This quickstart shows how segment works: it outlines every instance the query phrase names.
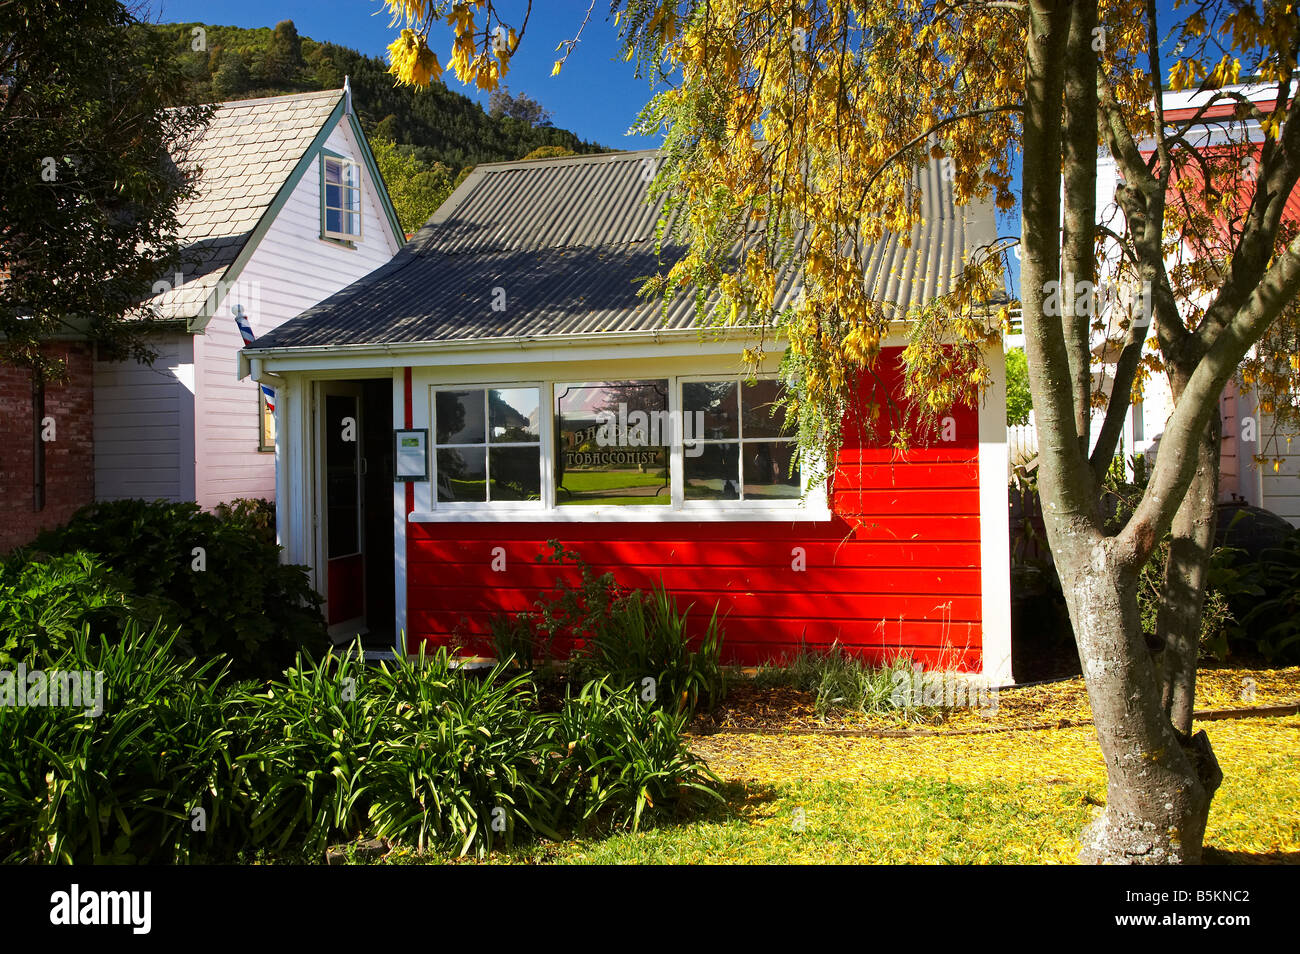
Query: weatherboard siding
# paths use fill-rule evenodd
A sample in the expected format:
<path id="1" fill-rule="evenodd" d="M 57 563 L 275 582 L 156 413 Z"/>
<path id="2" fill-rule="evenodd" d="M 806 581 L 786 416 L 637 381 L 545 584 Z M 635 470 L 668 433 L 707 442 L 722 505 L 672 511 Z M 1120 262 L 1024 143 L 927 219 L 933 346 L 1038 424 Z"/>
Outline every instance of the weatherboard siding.
<path id="1" fill-rule="evenodd" d="M 231 292 L 206 327 L 197 348 L 199 356 L 197 501 L 205 508 L 239 497 L 275 498 L 274 454 L 258 450 L 258 385 L 250 379 L 237 380 L 237 351 L 243 346 L 231 310 L 242 304 L 255 335 L 261 336 L 388 261 L 399 247 L 378 200 L 377 185 L 362 164 L 363 198 L 362 238 L 351 248 L 320 238 L 320 161 L 318 157 L 293 190 L 232 287 Z M 331 132 L 325 144 L 329 151 L 361 162 L 360 146 L 343 120 Z"/>
<path id="2" fill-rule="evenodd" d="M 190 498 L 195 484 L 192 429 L 194 374 L 192 343 L 189 335 L 172 335 L 152 341 L 158 355 L 151 366 L 130 360 L 119 362 L 95 361 L 93 375 L 95 394 L 94 436 L 95 496 L 99 501 L 132 498 L 179 500 Z"/>
<path id="3" fill-rule="evenodd" d="M 662 582 L 683 607 L 690 606 L 696 632 L 705 625 L 716 603 L 725 632 L 724 657 L 733 663 L 754 664 L 797 653 L 801 645 L 825 649 L 837 642 L 853 652 L 879 659 L 902 652 L 927 662 L 978 670 L 982 667 L 979 456 L 977 411 L 961 409 L 952 415 L 955 440 L 918 443 L 905 455 L 865 434 L 860 424 L 872 400 L 869 393 L 849 416 L 830 499 L 833 518 L 825 521 L 549 523 L 408 523 L 407 629 L 412 650 L 421 642 L 455 645 L 474 654 L 493 655 L 487 628 L 493 614 L 528 610 L 561 579 L 578 584 L 577 570 L 537 559 L 550 553 L 547 540 L 557 539 L 599 573 L 609 571 L 624 586 L 647 588 Z M 505 569 L 494 571 L 494 558 L 504 552 Z M 891 387 L 897 389 L 897 375 L 881 374 Z"/>

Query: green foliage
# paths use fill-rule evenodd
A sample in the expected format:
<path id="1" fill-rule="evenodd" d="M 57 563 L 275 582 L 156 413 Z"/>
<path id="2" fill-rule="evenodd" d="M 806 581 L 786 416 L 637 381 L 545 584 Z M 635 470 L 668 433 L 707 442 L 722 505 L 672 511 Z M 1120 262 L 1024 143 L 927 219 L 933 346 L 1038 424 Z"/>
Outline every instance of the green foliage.
<path id="1" fill-rule="evenodd" d="M 711 709 L 723 696 L 724 678 L 720 660 L 722 637 L 715 608 L 697 649 L 691 649 L 686 628 L 689 609 L 679 612 L 675 599 L 660 585 L 648 593 L 633 591 L 615 599 L 606 618 L 596 625 L 570 662 L 579 680 L 605 677 L 618 690 L 629 686 L 646 700 L 676 712 L 693 713 L 701 703 Z"/>
<path id="2" fill-rule="evenodd" d="M 292 844 L 308 854 L 321 854 L 330 838 L 358 831 L 365 819 L 363 770 L 384 726 L 386 696 L 365 691 L 366 673 L 352 654 L 328 655 L 319 664 L 304 656 L 262 692 L 245 694 L 240 707 L 244 714 L 236 724 L 241 750 L 238 760 L 245 774 L 252 808 L 249 819 L 250 843 L 280 852 Z"/>
<path id="3" fill-rule="evenodd" d="M 782 666 L 764 666 L 755 677 L 758 686 L 788 686 L 815 695 L 815 712 L 822 718 L 833 712 L 846 710 L 870 714 L 893 713 L 912 720 L 925 714 L 923 708 L 907 702 L 895 702 L 899 673 L 912 673 L 913 665 L 907 657 L 898 655 L 883 665 L 875 666 L 857 656 L 850 655 L 837 642 L 827 651 L 809 650 L 805 645 L 795 657 Z"/>
<path id="4" fill-rule="evenodd" d="M 387 676 L 396 704 L 389 726 L 372 755 L 374 795 L 370 813 L 377 835 L 415 845 L 420 851 L 431 845 L 485 856 L 497 842 L 509 844 L 522 832 L 558 837 L 553 827 L 559 806 L 545 775 L 548 765 L 560 757 L 552 716 L 536 713 L 536 688 L 526 676 L 507 677 L 500 666 L 483 677 L 455 672 L 445 649 L 422 664 L 399 663 Z"/>
<path id="5" fill-rule="evenodd" d="M 520 158 L 527 160 L 565 157 L 576 155 L 573 151 L 561 146 L 541 146 Z"/>
<path id="6" fill-rule="evenodd" d="M 536 611 L 497 615 L 490 622 L 491 639 L 498 660 L 512 660 L 527 668 L 550 666 L 558 651 L 570 650 L 571 671 L 577 682 L 607 677 L 615 688 L 635 687 L 647 700 L 674 710 L 692 712 L 701 704 L 709 709 L 721 699 L 725 687 L 720 657 L 723 634 L 718 623 L 716 608 L 694 650 L 687 626 L 689 608 L 680 612 L 674 599 L 661 584 L 648 593 L 622 588 L 610 573 L 595 574 L 579 555 L 550 539 L 551 553 L 537 558 L 555 563 L 573 562 L 581 574 L 577 587 L 559 577 L 552 590 L 535 601 Z"/>
<path id="7" fill-rule="evenodd" d="M 220 100 L 234 100 L 251 86 L 252 74 L 242 56 L 235 51 L 227 50 L 221 56 L 218 68 L 212 75 L 212 94 Z"/>
<path id="8" fill-rule="evenodd" d="M 83 629 L 62 653 L 38 658 L 48 669 L 103 671 L 102 709 L 7 705 L 0 708 L 0 861 L 81 863 L 222 860 L 250 853 L 317 861 L 328 844 L 369 834 L 424 850 L 482 855 L 521 836 L 557 837 L 561 825 L 632 827 L 691 806 L 718 781 L 689 751 L 683 732 L 685 718 L 643 705 L 632 692 L 616 693 L 603 683 L 587 687 L 559 713 L 538 712 L 536 688 L 529 675 L 509 676 L 501 666 L 482 676 L 458 671 L 449 651 L 368 670 L 357 653 L 329 654 L 318 663 L 305 656 L 269 685 L 230 684 L 222 656 L 204 663 L 176 659 L 172 636 L 157 627 L 145 633 L 129 622 L 120 640 L 94 639 Z"/>
<path id="9" fill-rule="evenodd" d="M 568 693 L 558 719 L 560 740 L 564 743 L 563 758 L 555 762 L 558 802 L 583 823 L 603 816 L 615 825 L 637 830 L 647 810 L 654 811 L 680 802 L 691 804 L 698 795 L 722 801 L 715 788 L 721 781 L 691 753 L 683 732 L 690 713 L 675 712 L 645 704 L 635 688 L 616 689 L 607 678 L 586 684 L 576 697 Z"/>
<path id="10" fill-rule="evenodd" d="M 1300 531 L 1286 539 L 1281 546 L 1264 549 L 1253 562 L 1239 551 L 1228 551 L 1212 564 L 1212 581 L 1225 593 L 1234 621 L 1229 625 L 1224 646 L 1238 652 L 1257 654 L 1270 664 L 1289 665 L 1300 664 Z"/>
<path id="11" fill-rule="evenodd" d="M 0 155 L 5 156 L 0 168 L 0 276 L 0 361 L 33 369 L 41 380 L 61 379 L 67 371 L 62 361 L 40 349 L 41 342 L 76 330 L 98 343 L 100 357 L 153 359 L 149 320 L 154 314 L 139 304 L 150 296 L 153 282 L 183 262 L 176 211 L 194 188 L 194 176 L 158 159 L 188 140 L 210 115 L 209 108 L 165 109 L 177 103 L 186 82 L 184 66 L 153 33 L 139 26 L 126 6 L 116 0 L 16 0 L 0 4 Z"/>
<path id="12" fill-rule="evenodd" d="M 1007 350 L 1005 357 L 1006 381 L 1006 414 L 1008 426 L 1028 424 L 1032 403 L 1029 384 L 1027 357 L 1023 349 L 1015 348 Z"/>
<path id="13" fill-rule="evenodd" d="M 625 592 L 615 581 L 612 573 L 595 574 L 580 556 L 553 539 L 548 541 L 552 553 L 537 556 L 537 560 L 560 564 L 568 560 L 575 564 L 580 574 L 580 584 L 575 588 L 560 576 L 551 591 L 536 600 L 536 612 L 522 612 L 510 617 L 498 617 L 491 622 L 491 633 L 497 658 L 503 660 L 513 657 L 522 664 L 531 667 L 537 665 L 547 666 L 554 661 L 557 651 L 567 651 L 605 626 L 614 605 Z"/>
<path id="14" fill-rule="evenodd" d="M 86 708 L 37 705 L 0 707 L 0 862 L 168 863 L 221 854 L 242 839 L 238 825 L 243 787 L 235 760 L 229 708 L 222 695 L 224 672 L 221 661 L 177 661 L 170 635 L 157 626 L 146 631 L 129 622 L 121 639 L 93 638 L 86 629 L 74 636 L 66 650 L 43 658 L 47 670 L 102 672 L 103 714 L 88 716 Z"/>
<path id="15" fill-rule="evenodd" d="M 1230 554 L 1217 547 L 1211 558 L 1200 623 L 1199 644 L 1201 657 L 1226 659 L 1229 651 L 1228 637 L 1235 625 L 1229 593 L 1237 584 L 1236 577 L 1225 569 Z M 1138 454 L 1128 459 L 1133 471 L 1133 482 L 1129 484 L 1123 458 L 1116 455 L 1106 475 L 1103 505 L 1109 510 L 1108 532 L 1115 532 L 1129 519 L 1146 488 L 1149 472 L 1144 455 Z M 1154 634 L 1158 632 L 1159 607 L 1165 588 L 1165 575 L 1173 536 L 1166 534 L 1139 573 L 1137 595 L 1140 625 L 1143 633 Z"/>
<path id="16" fill-rule="evenodd" d="M 440 162 L 428 163 L 416 158 L 409 147 L 401 147 L 376 133 L 368 139 L 378 167 L 398 215 L 403 230 L 408 233 L 416 232 L 449 196 L 453 190 L 453 174 L 450 168 Z"/>
<path id="17" fill-rule="evenodd" d="M 324 628 L 318 609 L 320 598 L 312 591 L 306 567 L 282 564 L 264 509 L 238 502 L 222 514 L 203 512 L 196 504 L 124 500 L 91 504 L 78 512 L 67 525 L 40 534 L 27 551 L 17 551 L 9 560 L 23 563 L 39 554 L 94 553 L 112 572 L 117 584 L 140 606 L 155 614 L 144 618 L 147 624 L 160 617 L 168 629 L 181 628 L 179 648 L 204 657 L 223 652 L 231 657 L 233 671 L 239 675 L 268 675 L 284 667 L 298 646 L 325 643 Z"/>
<path id="18" fill-rule="evenodd" d="M 489 116 L 499 119 L 503 117 L 532 126 L 548 127 L 552 124 L 549 112 L 536 100 L 524 93 L 516 95 L 510 93 L 507 87 L 501 86 L 489 93 Z"/>
<path id="19" fill-rule="evenodd" d="M 28 562 L 12 559 L 0 563 L 0 669 L 11 669 L 20 662 L 30 662 L 38 652 L 57 655 L 64 651 L 84 626 L 97 635 L 119 636 L 132 613 L 132 600 L 96 556 L 83 552 L 73 552 Z"/>
<path id="20" fill-rule="evenodd" d="M 582 140 L 569 131 L 504 116 L 490 117 L 477 102 L 436 82 L 423 91 L 395 85 L 385 61 L 350 48 L 297 37 L 298 57 L 284 53 L 289 29 L 298 37 L 291 21 L 284 21 L 274 28 L 249 29 L 191 23 L 149 25 L 170 51 L 173 63 L 190 72 L 176 102 L 208 102 L 222 97 L 213 87 L 223 62 L 210 55 L 202 59 L 190 49 L 192 28 L 203 25 L 210 50 L 236 51 L 253 70 L 249 86 L 238 95 L 249 98 L 339 88 L 348 75 L 355 107 L 367 131 L 381 125 L 380 135 L 408 148 L 424 170 L 435 170 L 440 163 L 454 174 L 481 162 L 515 160 L 543 146 L 556 146 L 578 153 L 605 152 L 605 147 Z M 407 216 L 400 216 L 404 227 L 408 227 Z"/>

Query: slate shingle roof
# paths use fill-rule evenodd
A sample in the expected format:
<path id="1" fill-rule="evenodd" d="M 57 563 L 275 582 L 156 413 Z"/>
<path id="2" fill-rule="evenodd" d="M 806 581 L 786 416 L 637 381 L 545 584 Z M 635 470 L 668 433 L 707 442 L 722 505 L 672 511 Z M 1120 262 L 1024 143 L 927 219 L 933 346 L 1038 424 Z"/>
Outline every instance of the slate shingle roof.
<path id="1" fill-rule="evenodd" d="M 652 151 L 480 165 L 401 251 L 390 262 L 257 340 L 257 351 L 296 347 L 433 343 L 464 340 L 687 329 L 696 323 L 694 292 L 681 293 L 668 304 L 636 295 L 640 279 L 670 267 L 684 250 L 670 247 L 656 255 L 654 232 L 664 201 L 647 202 L 648 185 L 658 159 Z M 903 310 L 949 289 L 971 251 L 993 239 L 993 214 L 986 208 L 958 208 L 936 162 L 920 173 L 925 223 L 914 228 L 908 248 L 895 236 L 887 236 L 868 251 L 865 269 L 875 296 Z M 778 291 L 778 308 L 799 292 L 793 273 Z M 492 310 L 495 288 L 505 292 L 505 310 Z"/>
<path id="2" fill-rule="evenodd" d="M 340 89 L 318 92 L 221 103 L 201 136 L 188 153 L 184 163 L 201 169 L 197 195 L 180 208 L 181 238 L 187 252 L 180 285 L 150 300 L 162 317 L 179 319 L 197 317 L 211 291 L 240 253 L 257 224 L 344 95 Z M 175 286 L 174 275 L 164 279 Z"/>

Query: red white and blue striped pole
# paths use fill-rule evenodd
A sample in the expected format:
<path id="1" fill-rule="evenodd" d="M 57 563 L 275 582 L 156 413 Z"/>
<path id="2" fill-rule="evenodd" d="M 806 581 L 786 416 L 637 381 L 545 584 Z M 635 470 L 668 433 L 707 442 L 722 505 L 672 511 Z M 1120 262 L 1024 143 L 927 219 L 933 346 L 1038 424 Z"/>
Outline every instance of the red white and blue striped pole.
<path id="1" fill-rule="evenodd" d="M 233 310 L 234 317 L 243 342 L 244 347 L 252 346 L 255 339 L 250 323 L 241 305 L 236 305 Z M 275 410 L 275 393 L 274 389 L 265 384 L 261 384 L 261 389 L 266 401 L 267 407 L 273 414 Z"/>

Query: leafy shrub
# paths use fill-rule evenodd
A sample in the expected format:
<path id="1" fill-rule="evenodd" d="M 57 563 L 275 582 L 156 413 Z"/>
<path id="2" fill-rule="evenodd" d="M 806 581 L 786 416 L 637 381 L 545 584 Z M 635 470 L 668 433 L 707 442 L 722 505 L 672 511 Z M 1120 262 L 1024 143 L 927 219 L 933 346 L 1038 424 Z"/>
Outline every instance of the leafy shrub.
<path id="1" fill-rule="evenodd" d="M 679 711 L 693 712 L 701 702 L 709 709 L 721 699 L 725 683 L 720 659 L 722 637 L 715 608 L 697 650 L 691 650 L 687 632 L 688 609 L 679 613 L 675 599 L 660 585 L 647 594 L 636 590 L 620 596 L 571 660 L 574 673 L 582 680 L 606 677 L 615 688 L 631 686 L 642 692 L 642 698 Z"/>
<path id="2" fill-rule="evenodd" d="M 489 621 L 490 638 L 496 658 L 503 663 L 515 664 L 528 670 L 544 662 L 544 653 L 537 631 L 533 614 L 524 612 L 516 614 L 503 613 L 492 616 Z"/>
<path id="3" fill-rule="evenodd" d="M 236 498 L 230 501 L 218 503 L 212 513 L 225 522 L 238 524 L 244 529 L 254 533 L 259 539 L 268 544 L 276 544 L 277 538 L 274 503 L 263 498 Z"/>
<path id="4" fill-rule="evenodd" d="M 92 553 L 77 552 L 28 561 L 11 558 L 0 565 L 0 668 L 11 669 L 20 661 L 30 661 L 37 652 L 58 655 L 70 645 L 73 637 L 87 627 L 95 634 L 118 636 L 133 613 L 132 601 L 113 575 Z"/>
<path id="5" fill-rule="evenodd" d="M 700 796 L 722 800 L 713 787 L 721 781 L 691 753 L 683 734 L 689 715 L 685 712 L 674 713 L 643 703 L 636 689 L 616 689 L 605 679 L 586 684 L 577 696 L 568 695 L 557 720 L 564 756 L 553 765 L 553 780 L 560 804 L 579 822 L 588 823 L 598 819 L 636 831 L 648 813 L 662 814 L 693 804 Z"/>
<path id="6" fill-rule="evenodd" d="M 1232 584 L 1231 578 L 1223 568 L 1226 555 L 1221 549 L 1212 554 L 1202 609 L 1199 643 L 1201 657 L 1225 659 L 1228 653 L 1228 634 L 1235 623 L 1226 591 Z M 1160 602 L 1165 585 L 1165 573 L 1172 537 L 1167 536 L 1157 546 L 1139 574 L 1137 593 L 1139 616 L 1143 633 L 1157 634 Z"/>
<path id="7" fill-rule="evenodd" d="M 617 693 L 602 682 L 586 687 L 558 713 L 539 712 L 530 673 L 509 677 L 502 666 L 482 677 L 457 670 L 446 648 L 426 659 L 366 669 L 358 653 L 328 654 L 320 663 L 305 657 L 271 684 L 229 683 L 225 660 L 176 659 L 172 635 L 157 626 L 144 634 L 130 621 L 118 641 L 77 633 L 62 655 L 41 661 L 66 670 L 103 670 L 104 709 L 97 717 L 81 709 L 16 706 L 0 707 L 0 861 L 84 863 L 221 860 L 251 853 L 318 860 L 327 844 L 366 832 L 414 846 L 482 855 L 522 834 L 556 837 L 561 823 L 642 825 L 648 816 L 686 807 L 718 781 L 689 751 L 682 734 L 686 716 L 644 706 L 633 691 Z"/>
<path id="8" fill-rule="evenodd" d="M 1240 551 L 1230 551 L 1212 566 L 1215 581 L 1225 592 L 1235 621 L 1228 626 L 1227 644 L 1233 651 L 1257 654 L 1271 664 L 1295 665 L 1300 662 L 1300 531 L 1285 540 L 1281 546 L 1265 548 L 1253 562 Z"/>
<path id="9" fill-rule="evenodd" d="M 548 541 L 552 553 L 538 556 L 536 560 L 562 564 L 567 559 L 575 564 L 580 574 L 580 584 L 575 588 L 562 578 L 557 580 L 552 592 L 541 597 L 535 603 L 536 611 L 494 617 L 490 624 L 491 637 L 497 658 L 503 660 L 513 658 L 526 667 L 551 664 L 558 653 L 567 652 L 604 626 L 615 603 L 626 591 L 615 582 L 612 572 L 596 575 L 580 556 L 553 539 Z"/>
<path id="10" fill-rule="evenodd" d="M 130 621 L 119 639 L 91 636 L 87 628 L 74 635 L 63 652 L 39 658 L 48 671 L 102 671 L 102 715 L 81 707 L 34 705 L 0 707 L 0 860 L 5 862 L 116 863 L 174 862 L 223 854 L 242 838 L 237 822 L 244 803 L 242 782 L 234 761 L 227 706 L 222 697 L 223 670 L 220 661 L 177 660 L 172 645 L 175 635 L 156 626 L 145 632 Z"/>
<path id="11" fill-rule="evenodd" d="M 388 726 L 371 757 L 372 800 L 370 814 L 377 836 L 410 842 L 422 851 L 428 844 L 483 856 L 499 841 L 509 844 L 522 832 L 558 837 L 553 827 L 557 809 L 555 793 L 545 785 L 546 764 L 556 755 L 553 717 L 535 712 L 536 690 L 526 675 L 507 678 L 501 665 L 482 677 L 454 671 L 444 648 L 422 666 L 403 661 L 385 675 L 395 703 Z"/>
<path id="12" fill-rule="evenodd" d="M 358 831 L 366 818 L 364 770 L 381 732 L 385 729 L 384 714 L 389 700 L 382 687 L 371 687 L 367 672 L 352 653 L 330 654 L 318 663 L 303 655 L 280 679 L 272 681 L 265 690 L 241 696 L 242 715 L 235 725 L 242 745 L 238 760 L 247 777 L 252 805 L 249 820 L 250 842 L 278 852 L 294 844 L 308 854 L 321 854 L 330 838 Z"/>
<path id="13" fill-rule="evenodd" d="M 281 564 L 279 548 L 268 534 L 264 508 L 240 502 L 220 515 L 203 511 L 195 504 L 126 500 L 91 504 L 78 512 L 67 525 L 41 534 L 26 553 L 16 552 L 14 559 L 30 559 L 35 553 L 64 554 L 80 551 L 97 554 L 127 593 L 150 601 L 168 629 L 181 628 L 180 649 L 202 656 L 227 654 L 237 675 L 270 675 L 289 663 L 297 646 L 325 643 L 324 625 L 319 612 L 320 597 L 311 589 L 307 568 Z"/>

